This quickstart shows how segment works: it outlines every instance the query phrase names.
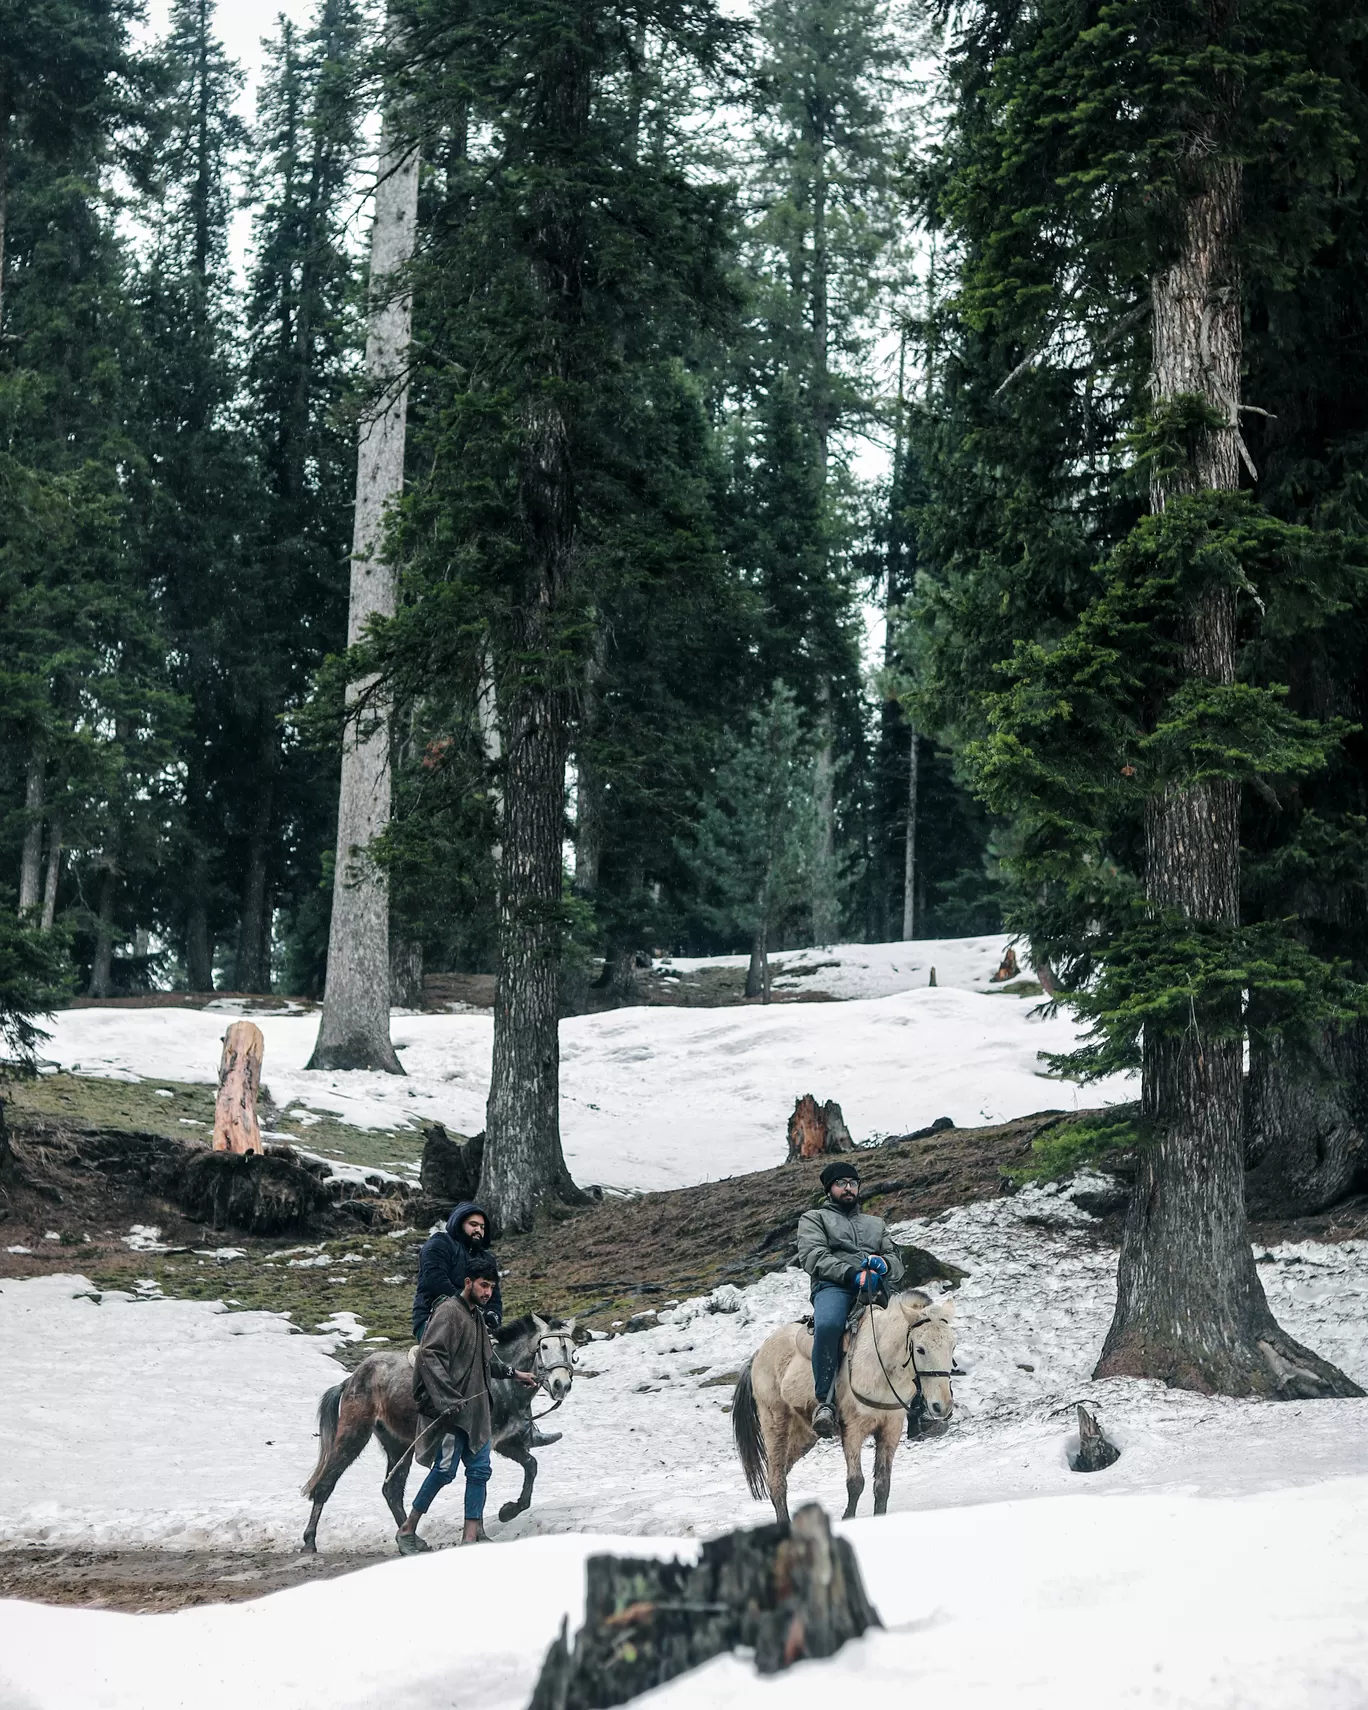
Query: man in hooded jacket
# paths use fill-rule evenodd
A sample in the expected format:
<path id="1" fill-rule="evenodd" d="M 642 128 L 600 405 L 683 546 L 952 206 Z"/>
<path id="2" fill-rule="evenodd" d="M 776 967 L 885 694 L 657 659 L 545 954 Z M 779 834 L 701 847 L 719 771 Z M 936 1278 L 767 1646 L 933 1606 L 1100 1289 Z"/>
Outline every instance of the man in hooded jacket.
<path id="1" fill-rule="evenodd" d="M 859 1211 L 859 1173 L 853 1163 L 843 1158 L 828 1165 L 819 1178 L 828 1195 L 821 1206 L 801 1214 L 797 1234 L 798 1261 L 810 1276 L 814 1318 L 813 1371 L 817 1402 L 811 1426 L 819 1437 L 830 1438 L 837 1426 L 833 1396 L 843 1331 L 855 1302 L 873 1299 L 882 1287 L 894 1288 L 905 1274 L 901 1254 L 881 1217 Z"/>
<path id="2" fill-rule="evenodd" d="M 412 1327 L 415 1341 L 421 1341 L 430 1315 L 439 1300 L 461 1295 L 469 1259 L 476 1253 L 488 1251 L 489 1218 L 483 1207 L 472 1201 L 463 1201 L 455 1206 L 447 1221 L 446 1229 L 431 1236 L 421 1248 L 417 1287 L 413 1304 Z M 496 1279 L 491 1298 L 483 1312 L 490 1329 L 498 1329 L 503 1317 L 501 1292 Z"/>

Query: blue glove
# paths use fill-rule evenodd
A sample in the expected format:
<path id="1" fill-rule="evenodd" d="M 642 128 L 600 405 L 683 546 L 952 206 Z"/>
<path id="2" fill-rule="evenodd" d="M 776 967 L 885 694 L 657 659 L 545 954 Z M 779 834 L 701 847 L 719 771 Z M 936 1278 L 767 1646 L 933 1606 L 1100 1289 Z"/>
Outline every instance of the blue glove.
<path id="1" fill-rule="evenodd" d="M 869 1255 L 865 1261 L 865 1268 L 874 1272 L 882 1279 L 888 1274 L 889 1268 L 887 1261 L 880 1255 Z"/>

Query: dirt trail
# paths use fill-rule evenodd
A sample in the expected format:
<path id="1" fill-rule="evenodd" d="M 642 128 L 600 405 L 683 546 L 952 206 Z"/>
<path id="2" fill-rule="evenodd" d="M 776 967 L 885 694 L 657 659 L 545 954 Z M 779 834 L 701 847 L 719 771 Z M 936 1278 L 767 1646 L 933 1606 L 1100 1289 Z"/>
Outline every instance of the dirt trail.
<path id="1" fill-rule="evenodd" d="M 326 1579 L 372 1566 L 391 1557 L 337 1551 L 315 1556 L 269 1552 L 143 1550 L 99 1551 L 32 1547 L 0 1551 L 0 1597 L 137 1613 L 158 1613 L 204 1604 L 246 1600 L 312 1580 Z"/>

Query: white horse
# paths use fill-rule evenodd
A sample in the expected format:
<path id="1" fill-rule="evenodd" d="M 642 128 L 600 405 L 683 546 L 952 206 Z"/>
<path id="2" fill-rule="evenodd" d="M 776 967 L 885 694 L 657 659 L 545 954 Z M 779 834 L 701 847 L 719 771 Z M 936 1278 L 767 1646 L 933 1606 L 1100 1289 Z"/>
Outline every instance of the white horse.
<path id="1" fill-rule="evenodd" d="M 933 1420 L 948 1420 L 954 1407 L 951 1383 L 955 1343 L 952 1302 L 912 1290 L 893 1295 L 887 1308 L 869 1307 L 862 1315 L 837 1372 L 836 1403 L 847 1470 L 847 1504 L 843 1518 L 853 1518 L 865 1484 L 861 1463 L 863 1445 L 871 1436 L 875 1439 L 874 1514 L 887 1512 L 892 1466 L 908 1409 L 920 1403 Z M 806 1324 L 793 1323 L 773 1333 L 743 1369 L 733 1397 L 733 1435 L 753 1498 L 771 1497 L 778 1521 L 788 1522 L 787 1486 L 790 1469 L 817 1441 L 811 1422 L 816 1403 L 811 1363 L 813 1333 Z"/>

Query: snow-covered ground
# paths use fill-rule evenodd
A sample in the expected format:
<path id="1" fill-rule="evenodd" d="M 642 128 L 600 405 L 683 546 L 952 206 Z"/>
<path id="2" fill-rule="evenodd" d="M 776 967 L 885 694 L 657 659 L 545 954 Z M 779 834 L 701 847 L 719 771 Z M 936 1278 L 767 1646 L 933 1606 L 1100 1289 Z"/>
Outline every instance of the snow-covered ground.
<path id="1" fill-rule="evenodd" d="M 772 1166 L 782 1161 L 787 1121 L 797 1095 L 837 1099 L 856 1139 L 914 1130 L 946 1114 L 961 1125 L 996 1122 L 1040 1110 L 1109 1102 L 1133 1095 L 1123 1077 L 1087 1089 L 1043 1076 L 1039 1053 L 1072 1049 L 1077 1031 L 1067 1015 L 1043 1016 L 1037 1000 L 987 990 L 1007 941 L 995 938 L 846 946 L 792 953 L 784 963 L 836 963 L 810 979 L 850 1001 L 827 1004 L 699 1008 L 635 1007 L 562 1022 L 561 1123 L 567 1161 L 578 1180 L 641 1191 L 677 1187 Z M 493 1022 L 487 1014 L 395 1015 L 391 1028 L 407 1077 L 305 1070 L 317 1033 L 317 1015 L 254 1014 L 267 1040 L 263 1078 L 278 1105 L 323 1111 L 364 1127 L 389 1128 L 435 1120 L 466 1134 L 483 1128 Z M 84 1074 L 211 1082 L 216 1078 L 225 1013 L 218 1009 L 72 1009 L 53 1016 L 45 1057 Z M 933 964 L 939 985 L 925 984 Z"/>
<path id="2" fill-rule="evenodd" d="M 1114 1253 L 1093 1243 L 1089 1219 L 1062 1194 L 1030 1190 L 899 1230 L 962 1265 L 957 1416 L 946 1436 L 899 1452 L 890 1518 L 849 1529 L 887 1630 L 766 1686 L 742 1659 L 723 1659 L 658 1695 L 670 1707 L 829 1702 L 832 1694 L 929 1693 L 965 1706 L 1058 1704 L 1364 1706 L 1368 1697 L 1368 1401 L 1279 1405 L 1217 1401 L 1089 1375 L 1110 1312 Z M 708 1302 L 685 1302 L 655 1329 L 586 1346 L 573 1394 L 556 1418 L 566 1437 L 543 1452 L 534 1508 L 510 1527 L 490 1526 L 500 1547 L 395 1564 L 236 1606 L 141 1618 L 0 1604 L 0 1702 L 9 1710 L 156 1710 L 174 1705 L 292 1710 L 381 1704 L 511 1707 L 525 1702 L 544 1647 L 565 1610 L 578 1618 L 583 1558 L 613 1533 L 638 1553 L 767 1517 L 748 1497 L 730 1445 L 728 1374 L 804 1301 L 805 1279 L 789 1271 Z M 165 1300 L 87 1299 L 81 1279 L 49 1277 L 4 1285 L 0 1305 L 8 1403 L 0 1413 L 0 1540 L 290 1547 L 306 1517 L 297 1489 L 313 1460 L 312 1417 L 318 1393 L 338 1376 L 322 1338 L 288 1334 L 281 1319 Z M 1368 1381 L 1368 1243 L 1280 1248 L 1260 1265 L 1274 1309 L 1292 1332 Z M 386 1547 L 391 1529 L 379 1496 L 380 1456 L 372 1449 L 344 1479 L 322 1519 L 321 1547 Z M 1091 1397 L 1124 1453 L 1112 1469 L 1086 1477 L 1068 1468 L 1073 1400 Z M 824 1444 L 797 1468 L 792 1495 L 838 1507 L 844 1492 L 839 1450 Z M 459 1503 L 440 1499 L 426 1528 L 438 1545 L 456 1537 Z M 490 1513 L 517 1487 L 516 1469 L 496 1459 Z M 51 1384 L 56 1351 L 78 1388 Z"/>

